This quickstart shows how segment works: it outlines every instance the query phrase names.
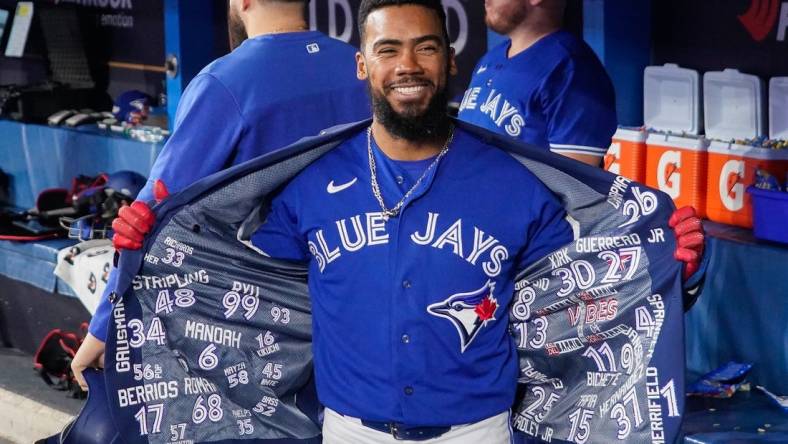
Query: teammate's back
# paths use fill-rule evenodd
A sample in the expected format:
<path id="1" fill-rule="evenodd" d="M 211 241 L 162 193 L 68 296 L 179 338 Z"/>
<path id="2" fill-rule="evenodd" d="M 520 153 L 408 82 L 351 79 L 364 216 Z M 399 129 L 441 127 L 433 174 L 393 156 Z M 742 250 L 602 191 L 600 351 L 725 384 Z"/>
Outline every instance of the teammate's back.
<path id="1" fill-rule="evenodd" d="M 199 179 L 228 167 L 286 146 L 304 137 L 318 134 L 322 130 L 339 124 L 362 120 L 372 115 L 364 83 L 356 78 L 355 47 L 315 31 L 267 34 L 248 39 L 233 51 L 209 64 L 189 83 L 178 106 L 173 134 L 151 170 L 148 184 L 139 195 L 139 200 L 150 200 L 153 180 L 159 179 L 165 182 L 171 191 L 179 191 Z"/>
<path id="2" fill-rule="evenodd" d="M 155 180 L 162 180 L 172 193 L 180 191 L 200 179 L 229 167 L 286 146 L 304 137 L 318 134 L 321 130 L 343 123 L 358 121 L 369 117 L 371 113 L 364 83 L 356 78 L 355 49 L 347 44 L 316 31 L 266 34 L 248 39 L 230 53 L 209 64 L 189 83 L 178 106 L 173 133 L 151 169 L 148 182 L 138 196 L 137 200 L 152 201 Z M 104 302 L 98 307 L 90 325 L 90 334 L 104 342 L 111 304 Z M 112 272 L 107 288 L 113 288 L 116 276 Z"/>
<path id="3" fill-rule="evenodd" d="M 212 76 L 227 88 L 231 96 L 235 99 L 252 137 L 244 137 L 240 143 L 259 143 L 269 149 L 274 145 L 284 146 L 308 135 L 313 135 L 326 128 L 337 124 L 361 120 L 371 115 L 366 94 L 365 84 L 355 77 L 355 47 L 315 31 L 265 35 L 247 40 L 232 53 L 216 60 L 200 73 Z"/>

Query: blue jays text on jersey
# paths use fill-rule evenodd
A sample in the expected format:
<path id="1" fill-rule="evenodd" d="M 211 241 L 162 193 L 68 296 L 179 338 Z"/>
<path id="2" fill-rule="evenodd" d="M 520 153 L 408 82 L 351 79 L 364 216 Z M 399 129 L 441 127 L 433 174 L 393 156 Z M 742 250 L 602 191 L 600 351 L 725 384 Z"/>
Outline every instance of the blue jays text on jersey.
<path id="1" fill-rule="evenodd" d="M 226 168 L 290 144 L 303 137 L 313 135 L 328 127 L 367 118 L 371 114 L 364 83 L 355 78 L 355 48 L 315 31 L 264 35 L 246 40 L 231 53 L 209 64 L 189 83 L 179 103 L 173 133 L 153 166 L 148 182 L 137 198 L 144 201 L 152 200 L 152 186 L 156 179 L 162 180 L 171 192 L 177 192 L 199 179 Z M 100 304 L 90 326 L 90 332 L 100 340 L 105 338 L 110 306 L 105 302 Z"/>
<path id="2" fill-rule="evenodd" d="M 315 315 L 314 354 L 342 351 L 344 360 L 369 359 L 362 349 L 379 340 L 413 362 L 393 361 L 394 386 L 374 395 L 384 412 L 398 405 L 411 412 L 410 401 L 432 389 L 429 405 L 452 405 L 423 418 L 449 423 L 473 410 L 492 409 L 504 395 L 485 402 L 484 396 L 516 380 L 525 385 L 523 401 L 513 408 L 512 426 L 546 442 L 557 440 L 586 444 L 619 440 L 658 443 L 672 442 L 677 435 L 683 409 L 682 310 L 679 265 L 672 257 L 675 240 L 664 234 L 672 207 L 669 197 L 642 185 L 459 122 L 458 143 L 482 150 L 486 144 L 501 148 L 479 156 L 479 166 L 449 156 L 431 179 L 429 192 L 413 199 L 401 215 L 378 226 L 375 205 L 363 166 L 338 170 L 324 167 L 353 154 L 354 136 L 367 127 L 368 122 L 332 131 L 204 179 L 154 208 L 160 221 L 141 252 L 123 252 L 116 291 L 123 295 L 114 306 L 107 345 L 107 381 L 112 414 L 123 436 L 132 442 L 195 442 L 316 436 L 320 427 L 300 409 L 301 398 L 294 395 L 312 374 L 312 311 L 325 310 L 339 322 L 369 322 L 370 329 L 332 338 L 331 326 L 321 330 Z M 534 201 L 522 199 L 528 191 L 509 192 L 500 199 L 483 198 L 496 189 L 496 181 L 451 181 L 452 188 L 444 185 L 446 171 L 460 172 L 461 178 L 497 159 L 503 163 L 494 178 L 519 177 L 523 170 L 498 156 L 512 156 L 559 197 L 574 236 L 562 245 L 529 258 L 516 256 L 529 248 L 510 226 L 522 226 Z M 347 273 L 368 284 L 360 259 L 388 250 L 420 251 L 413 268 L 397 263 L 396 254 L 374 259 L 390 286 L 374 294 L 364 290 L 324 302 L 319 294 L 310 304 L 310 285 L 338 285 L 335 278 Z M 307 234 L 301 243 L 284 231 L 281 241 L 295 258 L 312 257 L 309 265 L 266 257 L 238 243 L 253 241 L 268 217 L 287 217 L 308 215 L 285 225 Z M 470 358 L 480 365 L 477 377 L 487 383 L 498 349 L 518 355 L 513 370 L 507 365 L 495 369 L 502 385 L 470 384 L 460 396 L 440 387 L 444 380 L 462 379 Z M 387 204 L 406 181 L 408 166 L 380 159 L 383 191 Z M 353 396 L 361 397 L 389 374 L 369 373 L 340 383 Z M 278 199 L 307 189 L 320 195 L 311 212 L 271 209 L 301 199 Z M 493 247 L 503 245 L 510 254 L 498 276 L 491 277 L 482 269 Z M 454 199 L 430 199 L 430 192 L 445 193 L 466 186 L 488 193 L 467 193 L 463 211 L 453 209 Z M 355 252 L 344 249 L 337 222 L 345 219 L 350 247 L 363 232 L 367 242 Z M 192 248 L 182 261 L 163 261 L 172 245 Z M 342 253 L 320 271 L 317 256 L 308 250 L 310 239 L 324 258 Z M 430 336 L 437 345 L 415 357 L 407 354 Z M 135 278 L 149 282 L 175 274 L 168 285 L 134 286 Z M 475 244 L 479 251 L 489 238 L 497 242 L 480 254 L 475 265 L 468 261 Z M 332 197 L 353 199 L 359 208 L 332 207 Z M 430 214 L 435 214 L 433 240 L 426 246 L 413 241 L 430 237 Z M 428 273 L 444 263 L 465 273 Z M 290 179 L 307 169 L 322 180 L 298 177 L 277 194 Z M 493 221 L 490 210 L 501 203 L 509 204 Z M 361 299 L 368 294 L 382 302 L 374 308 Z M 327 396 L 338 406 L 348 394 L 331 395 Z M 446 373 L 451 364 L 436 362 L 451 356 L 457 366 Z M 183 279 L 205 270 L 208 279 Z M 316 233 L 322 229 L 326 243 L 324 252 Z M 370 350 L 380 360 L 392 359 L 376 349 Z M 442 290 L 416 293 L 436 283 Z M 386 235 L 388 243 L 368 245 Z M 341 365 L 330 371 L 352 371 Z M 349 400 L 357 408 L 365 401 Z"/>
<path id="3" fill-rule="evenodd" d="M 313 312 L 315 375 L 320 402 L 338 413 L 376 421 L 391 421 L 422 426 L 439 426 L 475 422 L 506 411 L 514 400 L 517 360 L 513 342 L 508 337 L 507 307 L 513 294 L 514 272 L 572 240 L 572 231 L 557 200 L 528 170 L 509 156 L 457 128 L 448 151 L 435 169 L 430 170 L 395 218 L 385 220 L 371 190 L 366 131 L 358 133 L 304 170 L 272 201 L 266 222 L 252 238 L 254 245 L 272 257 L 299 260 L 311 259 L 309 284 Z M 392 161 L 372 143 L 383 196 L 395 203 L 414 185 L 401 162 Z M 350 188 L 328 195 L 327 184 L 356 181 Z M 524 203 L 512 207 L 508 198 Z"/>
<path id="4" fill-rule="evenodd" d="M 617 123 L 612 85 L 602 65 L 587 45 L 565 31 L 558 31 L 542 38 L 524 51 L 508 58 L 510 42 L 505 42 L 489 51 L 478 63 L 460 106 L 459 119 L 559 153 L 588 154 L 602 156 L 606 152 Z"/>

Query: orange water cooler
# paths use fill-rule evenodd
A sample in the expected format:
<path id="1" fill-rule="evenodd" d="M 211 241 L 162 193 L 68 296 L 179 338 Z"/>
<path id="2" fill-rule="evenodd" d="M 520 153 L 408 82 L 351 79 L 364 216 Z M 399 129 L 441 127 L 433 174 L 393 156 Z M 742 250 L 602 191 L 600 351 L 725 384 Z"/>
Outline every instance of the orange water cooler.
<path id="1" fill-rule="evenodd" d="M 649 66 L 644 69 L 644 122 L 649 131 L 646 141 L 646 155 L 645 184 L 664 192 L 672 197 L 677 207 L 691 205 L 703 216 L 705 208 L 706 163 L 706 149 L 708 145 L 706 139 L 699 135 L 703 129 L 700 75 L 697 71 L 680 67 L 674 64 L 666 64 L 662 66 Z"/>
<path id="2" fill-rule="evenodd" d="M 703 77 L 704 99 L 704 123 L 707 137 L 712 140 L 708 152 L 708 171 L 706 212 L 709 219 L 719 222 L 749 228 L 753 226 L 751 197 L 745 189 L 755 182 L 755 171 L 760 168 L 775 175 L 780 181 L 784 180 L 788 153 L 747 145 L 735 140 L 758 138 L 766 134 L 766 111 L 764 107 L 764 83 L 759 77 L 731 69 L 715 72 L 706 72 Z"/>
<path id="3" fill-rule="evenodd" d="M 604 166 L 606 170 L 612 173 L 626 177 L 635 181 L 643 183 L 645 179 L 646 157 L 646 144 L 647 132 L 642 128 L 630 128 L 623 127 L 618 128 L 612 139 L 612 142 L 604 158 Z"/>
<path id="4" fill-rule="evenodd" d="M 707 151 L 708 143 L 705 138 L 698 136 L 694 137 L 655 133 L 650 133 L 647 138 L 646 178 L 645 183 L 666 193 L 674 200 L 677 208 L 689 205 L 693 206 L 701 217 L 705 217 L 705 207 L 707 172 Z"/>
<path id="5" fill-rule="evenodd" d="M 749 228 L 753 227 L 751 195 L 745 192 L 746 188 L 755 182 L 755 173 L 757 169 L 762 169 L 782 181 L 788 171 L 788 150 L 777 150 L 741 145 L 716 141 L 712 141 L 708 149 L 708 168 L 706 213 L 708 218 L 714 221 Z"/>

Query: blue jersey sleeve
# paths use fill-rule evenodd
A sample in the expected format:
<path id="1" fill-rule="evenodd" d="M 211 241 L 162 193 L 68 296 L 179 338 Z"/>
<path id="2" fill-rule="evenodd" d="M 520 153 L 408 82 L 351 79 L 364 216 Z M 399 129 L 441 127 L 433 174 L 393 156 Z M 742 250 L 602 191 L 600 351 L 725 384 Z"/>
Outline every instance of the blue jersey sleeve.
<path id="1" fill-rule="evenodd" d="M 566 218 L 566 212 L 557 199 L 549 190 L 540 183 L 533 188 L 534 192 L 531 199 L 532 203 L 532 221 L 528 227 L 527 234 L 527 242 L 518 259 L 518 270 L 522 270 L 548 254 L 572 242 L 574 238 L 572 229 Z"/>
<path id="2" fill-rule="evenodd" d="M 581 154 L 603 156 L 610 145 L 612 136 L 616 130 L 617 122 L 615 107 L 615 98 L 611 82 L 604 69 L 598 62 L 589 60 L 576 60 L 569 59 L 558 65 L 544 81 L 541 90 L 541 99 L 547 128 L 546 134 L 551 151 L 563 154 Z"/>
<path id="3" fill-rule="evenodd" d="M 152 200 L 152 183 L 158 179 L 163 181 L 171 193 L 179 191 L 200 179 L 223 169 L 231 164 L 239 139 L 244 132 L 245 122 L 235 99 L 221 82 L 208 72 L 197 76 L 189 83 L 179 104 L 175 120 L 174 131 L 153 166 L 146 186 L 138 196 L 139 200 Z"/>
<path id="4" fill-rule="evenodd" d="M 295 198 L 296 190 L 292 183 L 272 200 L 270 210 L 263 224 L 251 237 L 251 242 L 254 247 L 268 256 L 273 258 L 304 262 L 310 260 L 309 249 L 304 237 L 299 233 L 297 213 L 294 208 L 296 204 Z"/>
<path id="5" fill-rule="evenodd" d="M 179 191 L 200 179 L 225 168 L 231 162 L 238 140 L 244 129 L 244 122 L 238 106 L 232 96 L 222 83 L 210 74 L 203 73 L 197 76 L 190 82 L 183 95 L 177 109 L 174 130 L 161 153 L 154 163 L 147 183 L 137 196 L 137 200 L 152 201 L 152 185 L 156 179 L 161 179 L 171 193 Z M 89 331 L 95 338 L 105 341 L 108 321 L 112 306 L 109 300 L 109 294 L 114 289 L 115 271 L 113 267 L 105 293 L 102 297 L 91 320 Z"/>

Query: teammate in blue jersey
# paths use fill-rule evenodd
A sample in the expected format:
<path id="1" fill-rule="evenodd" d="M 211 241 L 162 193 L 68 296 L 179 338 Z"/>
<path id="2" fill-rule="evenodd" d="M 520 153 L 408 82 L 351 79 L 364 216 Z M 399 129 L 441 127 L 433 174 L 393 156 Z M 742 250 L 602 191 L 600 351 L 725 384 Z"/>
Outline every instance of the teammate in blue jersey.
<path id="1" fill-rule="evenodd" d="M 172 191 L 178 191 L 201 178 L 318 132 L 323 129 L 341 123 L 362 120 L 370 115 L 365 85 L 353 76 L 355 48 L 315 31 L 308 31 L 304 13 L 306 0 L 232 0 L 229 5 L 228 20 L 231 44 L 237 47 L 229 54 L 208 65 L 190 82 L 179 104 L 173 133 L 154 165 L 147 185 L 138 196 L 138 202 L 125 210 L 130 218 L 139 219 L 139 207 L 153 198 L 153 183 L 161 180 Z M 103 350 L 110 307 L 106 294 L 90 323 L 90 332 L 72 365 L 80 383 L 85 384 L 80 372 L 87 366 L 96 366 Z M 115 242 L 120 247 L 138 246 L 143 234 L 120 219 L 114 229 L 129 236 Z"/>
<path id="2" fill-rule="evenodd" d="M 509 40 L 491 49 L 478 63 L 460 106 L 460 119 L 579 160 L 597 167 L 609 146 L 617 124 L 614 91 L 610 80 L 603 66 L 593 52 L 583 41 L 560 29 L 566 0 L 486 0 L 485 4 L 487 25 L 494 31 L 507 36 Z"/>
<path id="3" fill-rule="evenodd" d="M 364 0 L 358 14 L 363 46 L 357 58 L 359 78 L 368 79 L 375 115 L 370 128 L 350 138 L 297 175 L 272 202 L 266 223 L 252 237 L 252 244 L 267 256 L 309 263 L 309 289 L 312 302 L 314 369 L 319 399 L 326 407 L 323 434 L 325 443 L 381 443 L 440 437 L 442 442 L 510 443 L 509 410 L 514 400 L 518 368 L 516 347 L 508 331 L 508 307 L 514 292 L 515 273 L 574 238 L 562 206 L 540 181 L 508 154 L 453 126 L 445 112 L 448 75 L 456 71 L 452 49 L 448 47 L 444 14 L 439 1 Z M 513 209 L 512 201 L 529 203 Z"/>
<path id="4" fill-rule="evenodd" d="M 614 91 L 610 79 L 600 61 L 586 43 L 561 28 L 567 0 L 485 0 L 486 22 L 489 28 L 508 37 L 507 41 L 490 50 L 477 64 L 460 106 L 459 119 L 498 132 L 594 166 L 600 166 L 617 126 Z M 670 221 L 678 237 L 687 234 L 686 227 L 691 227 L 693 235 L 685 238 L 676 254 L 676 259 L 686 263 L 684 275 L 688 288 L 694 288 L 694 294 L 688 297 L 688 307 L 692 305 L 704 272 L 691 276 L 699 269 L 704 247 L 704 236 L 701 222 L 692 206 L 677 209 Z"/>

